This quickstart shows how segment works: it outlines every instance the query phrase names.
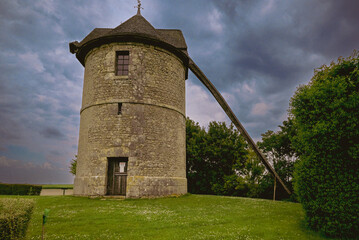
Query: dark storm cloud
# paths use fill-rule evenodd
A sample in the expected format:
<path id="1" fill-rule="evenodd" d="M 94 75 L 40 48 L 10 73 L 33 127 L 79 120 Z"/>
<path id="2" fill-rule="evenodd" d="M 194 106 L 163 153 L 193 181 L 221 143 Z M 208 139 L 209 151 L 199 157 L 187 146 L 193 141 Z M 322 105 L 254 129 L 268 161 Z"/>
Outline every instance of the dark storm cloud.
<path id="1" fill-rule="evenodd" d="M 161 14 L 152 22 L 157 27 L 180 28 L 185 35 L 190 55 L 208 77 L 223 94 L 233 96 L 235 100 L 229 101 L 230 105 L 252 135 L 257 138 L 268 129 L 274 129 L 285 120 L 290 98 L 299 84 L 307 83 L 313 74 L 314 70 L 323 64 L 327 64 L 341 56 L 349 56 L 354 49 L 359 47 L 359 34 L 357 30 L 359 2 L 351 1 L 247 1 L 228 0 L 214 1 L 177 1 L 166 4 L 160 1 Z M 194 77 L 190 75 L 194 84 L 201 85 Z"/>
<path id="2" fill-rule="evenodd" d="M 204 63 L 204 71 L 219 89 L 223 92 L 233 92 L 232 89 L 243 84 L 254 84 L 255 90 L 252 95 L 243 97 L 240 92 L 237 97 L 238 101 L 230 106 L 236 110 L 236 113 L 254 137 L 267 130 L 270 125 L 274 127 L 280 123 L 288 107 L 289 100 L 298 85 L 309 81 L 314 69 L 330 62 L 340 56 L 349 56 L 354 49 L 359 47 L 359 34 L 357 27 L 359 16 L 356 12 L 359 7 L 359 3 L 354 1 L 323 1 L 317 2 L 307 1 L 211 1 L 221 14 L 223 29 L 220 39 L 224 46 L 214 54 L 226 55 L 221 62 L 216 61 L 216 57 L 208 57 L 204 60 L 200 58 L 198 64 Z M 264 111 L 264 104 L 260 105 L 263 109 L 263 115 L 260 114 L 259 107 L 255 112 L 254 105 L 266 102 L 269 112 Z M 216 69 L 225 69 L 220 72 Z M 254 124 L 255 128 L 250 126 Z"/>
<path id="3" fill-rule="evenodd" d="M 293 15 L 298 19 L 297 23 L 304 23 L 301 28 L 304 33 L 302 37 L 305 37 L 305 40 L 301 42 L 308 50 L 318 52 L 331 58 L 333 55 L 338 56 L 342 54 L 349 54 L 348 49 L 350 47 L 358 47 L 359 35 L 357 29 L 357 24 L 359 20 L 359 15 L 356 13 L 359 8 L 359 2 L 357 1 L 346 0 L 342 1 L 320 1 L 320 5 L 315 5 L 314 1 L 305 1 L 301 4 L 296 3 L 294 7 L 300 9 L 300 11 L 293 11 Z"/>
<path id="4" fill-rule="evenodd" d="M 48 127 L 44 129 L 39 133 L 42 135 L 47 138 L 52 139 L 64 139 L 65 137 L 66 136 L 57 129 L 52 127 Z"/>
<path id="5" fill-rule="evenodd" d="M 20 126 L 15 122 L 13 122 L 8 119 L 4 117 L 0 117 L 1 124 L 0 127 L 0 135 L 2 139 L 10 140 L 19 139 L 21 135 Z M 4 143 L 3 141 L 2 143 Z"/>
<path id="6" fill-rule="evenodd" d="M 308 1 L 247 1 L 245 5 L 240 1 L 221 1 L 212 1 L 223 13 L 238 11 L 237 16 L 223 14 L 223 19 L 225 27 L 226 43 L 227 49 L 223 52 L 227 53 L 230 68 L 228 72 L 228 77 L 219 84 L 227 86 L 233 81 L 240 81 L 263 74 L 266 81 L 270 81 L 268 93 L 275 91 L 276 87 L 290 88 L 297 84 L 304 72 L 328 62 L 321 62 L 323 58 L 327 61 L 335 60 L 339 55 L 349 55 L 354 48 L 358 48 L 359 36 L 356 25 L 359 21 L 359 15 L 355 13 L 359 7 L 359 3 L 355 1 L 322 1 L 318 2 Z M 238 54 L 228 54 L 232 52 Z"/>

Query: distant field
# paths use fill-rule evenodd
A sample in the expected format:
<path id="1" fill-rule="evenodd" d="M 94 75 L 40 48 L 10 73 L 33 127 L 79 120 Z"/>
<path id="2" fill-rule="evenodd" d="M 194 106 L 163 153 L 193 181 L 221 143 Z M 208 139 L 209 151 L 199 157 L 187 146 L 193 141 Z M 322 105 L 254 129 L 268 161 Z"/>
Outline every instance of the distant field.
<path id="1" fill-rule="evenodd" d="M 317 233 L 308 230 L 303 224 L 304 215 L 300 204 L 285 202 L 274 202 L 269 200 L 199 195 L 189 195 L 177 198 L 146 199 L 130 200 L 99 199 L 91 199 L 83 197 L 63 196 L 50 197 L 34 196 L 23 196 L 29 198 L 35 199 L 36 203 L 34 211 L 27 234 L 27 239 L 41 239 L 41 230 L 42 214 L 45 208 L 51 209 L 46 226 L 46 239 L 155 239 L 263 239 L 284 239 L 297 240 L 326 239 Z"/>
<path id="2" fill-rule="evenodd" d="M 42 185 L 42 188 L 45 189 L 60 189 L 64 188 L 69 189 L 73 189 L 73 184 L 45 184 L 47 185 Z"/>

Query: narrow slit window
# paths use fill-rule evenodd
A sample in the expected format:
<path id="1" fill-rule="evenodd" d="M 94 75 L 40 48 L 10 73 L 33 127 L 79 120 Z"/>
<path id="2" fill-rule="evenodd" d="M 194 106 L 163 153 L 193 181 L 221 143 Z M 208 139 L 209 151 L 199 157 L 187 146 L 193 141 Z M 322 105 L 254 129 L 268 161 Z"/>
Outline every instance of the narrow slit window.
<path id="1" fill-rule="evenodd" d="M 129 67 L 129 51 L 118 51 L 116 54 L 116 75 L 121 76 L 126 76 L 128 75 Z"/>
<path id="2" fill-rule="evenodd" d="M 122 113 L 122 103 L 118 103 L 118 115 L 121 115 Z"/>

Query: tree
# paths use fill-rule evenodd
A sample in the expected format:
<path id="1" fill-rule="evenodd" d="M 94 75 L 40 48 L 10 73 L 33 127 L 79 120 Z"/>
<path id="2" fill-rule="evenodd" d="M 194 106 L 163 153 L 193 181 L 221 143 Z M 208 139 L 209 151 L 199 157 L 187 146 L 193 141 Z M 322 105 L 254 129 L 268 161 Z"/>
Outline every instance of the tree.
<path id="1" fill-rule="evenodd" d="M 323 66 L 315 71 L 314 75 L 309 84 L 299 87 L 291 100 L 290 110 L 297 133 L 292 142 L 294 147 L 300 158 L 295 167 L 295 190 L 306 213 L 306 222 L 311 228 L 321 231 L 330 236 L 347 237 L 354 237 L 359 235 L 359 112 L 359 62 L 358 53 L 354 52 L 350 58 L 339 58 L 337 63 L 332 62 L 329 66 Z"/>
<path id="2" fill-rule="evenodd" d="M 206 133 L 204 129 L 199 126 L 199 124 L 188 118 L 186 120 L 186 167 L 188 186 L 188 191 L 192 193 L 210 193 L 211 186 L 208 180 L 210 174 L 209 169 L 209 165 L 204 153 L 205 145 L 205 139 Z"/>
<path id="3" fill-rule="evenodd" d="M 233 125 L 227 127 L 225 123 L 216 122 L 212 122 L 209 124 L 207 132 L 196 123 L 188 118 L 187 117 L 186 126 L 186 142 L 187 150 L 186 157 L 188 188 L 189 192 L 193 193 L 222 194 L 229 195 L 233 194 L 233 189 L 225 188 L 224 186 L 228 179 L 236 179 L 236 173 L 239 169 L 243 168 L 246 161 L 247 152 L 244 140 L 240 135 L 238 131 L 234 129 Z"/>
<path id="4" fill-rule="evenodd" d="M 259 147 L 266 156 L 271 163 L 275 170 L 286 185 L 292 191 L 293 189 L 292 184 L 294 168 L 294 163 L 297 159 L 297 155 L 295 151 L 292 146 L 292 139 L 296 134 L 295 128 L 293 126 L 293 120 L 289 118 L 288 120 L 283 122 L 283 125 L 279 125 L 280 130 L 276 132 L 269 130 L 262 135 L 262 141 L 257 143 Z M 271 174 L 267 172 L 263 179 L 261 183 L 261 187 L 260 196 L 264 198 L 271 198 L 273 193 L 274 178 Z M 283 188 L 278 188 L 278 191 L 275 198 L 287 198 L 288 195 Z M 291 198 L 295 201 L 294 197 Z"/>
<path id="5" fill-rule="evenodd" d="M 231 123 L 228 128 L 224 122 L 213 122 L 209 122 L 208 131 L 205 139 L 206 141 L 205 155 L 208 160 L 211 174 L 210 182 L 212 187 L 211 188 L 214 194 L 223 195 L 233 195 L 232 189 L 224 188 L 225 180 L 229 178 L 233 178 L 237 176 L 237 172 L 243 168 L 247 159 L 248 150 L 246 149 L 247 145 L 244 139 Z"/>
<path id="6" fill-rule="evenodd" d="M 243 181 L 246 186 L 247 191 L 244 196 L 249 197 L 255 198 L 260 197 L 261 193 L 261 186 L 263 183 L 263 179 L 265 171 L 265 167 L 264 166 L 260 160 L 257 155 L 253 150 L 249 148 L 248 151 L 247 160 L 246 160 L 244 168 L 240 171 L 239 170 L 239 174 L 243 179 Z"/>
<path id="7" fill-rule="evenodd" d="M 77 158 L 77 155 L 75 155 L 75 158 L 71 160 L 69 170 L 70 170 L 69 172 L 74 175 L 76 175 Z"/>

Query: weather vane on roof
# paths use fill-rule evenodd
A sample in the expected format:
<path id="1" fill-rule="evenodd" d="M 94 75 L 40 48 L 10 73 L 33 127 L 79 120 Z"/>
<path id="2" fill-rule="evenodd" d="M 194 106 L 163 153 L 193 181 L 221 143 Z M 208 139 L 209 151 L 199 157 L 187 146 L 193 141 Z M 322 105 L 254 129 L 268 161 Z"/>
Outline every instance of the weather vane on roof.
<path id="1" fill-rule="evenodd" d="M 133 7 L 136 8 L 138 8 L 137 14 L 140 15 L 141 15 L 141 9 L 144 9 L 141 7 L 142 3 L 141 5 L 141 0 L 137 0 L 138 2 L 138 6 Z"/>

